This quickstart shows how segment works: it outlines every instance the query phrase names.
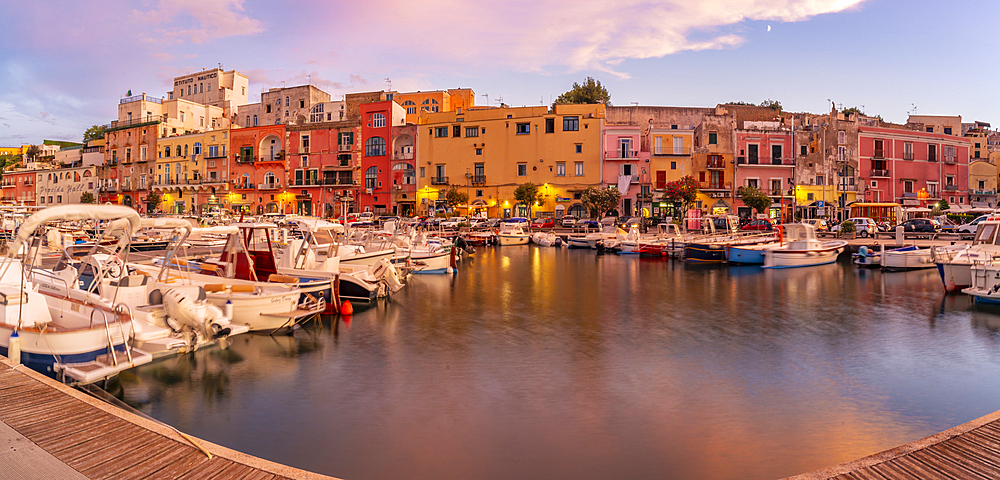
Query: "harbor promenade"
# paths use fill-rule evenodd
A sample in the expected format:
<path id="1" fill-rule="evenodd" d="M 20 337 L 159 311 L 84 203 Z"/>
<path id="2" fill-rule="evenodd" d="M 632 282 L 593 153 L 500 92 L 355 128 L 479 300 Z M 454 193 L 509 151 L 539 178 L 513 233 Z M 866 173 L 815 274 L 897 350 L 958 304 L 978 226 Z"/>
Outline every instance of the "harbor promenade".
<path id="1" fill-rule="evenodd" d="M 151 478 L 176 479 L 304 479 L 315 480 L 332 478 L 264 460 L 181 434 L 174 429 L 107 404 L 20 365 L 12 365 L 6 358 L 0 357 L 0 455 L 0 477 L 23 479 L 87 479 L 110 478 L 130 479 Z"/>

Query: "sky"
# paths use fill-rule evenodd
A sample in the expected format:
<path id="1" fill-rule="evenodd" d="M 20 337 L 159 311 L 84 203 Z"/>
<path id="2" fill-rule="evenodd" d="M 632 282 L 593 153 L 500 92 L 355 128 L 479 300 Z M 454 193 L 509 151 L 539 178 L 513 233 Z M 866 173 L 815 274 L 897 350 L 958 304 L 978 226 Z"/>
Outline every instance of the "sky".
<path id="1" fill-rule="evenodd" d="M 964 121 L 1000 122 L 997 95 L 991 93 L 1000 65 L 990 59 L 999 42 L 991 24 L 1000 15 L 1000 3 L 993 0 L 679 0 L 644 1 L 528 0 L 382 0 L 365 2 L 333 0 L 262 1 L 250 0 L 43 0 L 1 3 L 0 15 L 7 20 L 0 36 L 0 147 L 42 143 L 42 139 L 79 141 L 87 127 L 116 120 L 118 101 L 128 93 L 165 97 L 174 77 L 219 66 L 249 75 L 252 103 L 268 88 L 313 83 L 339 100 L 344 93 L 384 90 L 408 91 L 473 88 L 477 105 L 545 105 L 590 75 L 607 87 L 614 105 L 712 106 L 731 101 L 779 100 L 786 110 L 819 113 L 854 106 L 892 122 L 905 122 L 908 114 L 962 115 Z"/>

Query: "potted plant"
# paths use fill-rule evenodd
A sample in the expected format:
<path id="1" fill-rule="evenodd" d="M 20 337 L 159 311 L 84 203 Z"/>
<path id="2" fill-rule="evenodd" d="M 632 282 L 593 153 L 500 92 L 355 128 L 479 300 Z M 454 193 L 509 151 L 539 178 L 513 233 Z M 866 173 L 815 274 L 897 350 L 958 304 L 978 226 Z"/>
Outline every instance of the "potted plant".
<path id="1" fill-rule="evenodd" d="M 855 238 L 856 228 L 854 222 L 848 220 L 841 223 L 840 228 L 840 233 L 842 238 L 848 238 L 852 239 Z"/>

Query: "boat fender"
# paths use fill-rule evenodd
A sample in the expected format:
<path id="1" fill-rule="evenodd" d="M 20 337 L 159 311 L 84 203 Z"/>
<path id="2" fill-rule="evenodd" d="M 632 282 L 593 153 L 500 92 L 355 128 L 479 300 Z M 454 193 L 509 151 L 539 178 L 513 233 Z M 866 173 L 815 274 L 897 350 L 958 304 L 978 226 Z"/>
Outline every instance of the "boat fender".
<path id="1" fill-rule="evenodd" d="M 951 292 L 955 291 L 956 287 L 956 286 L 953 280 L 949 280 L 951 281 L 947 282 L 945 287 L 947 292 Z"/>
<path id="2" fill-rule="evenodd" d="M 18 335 L 17 331 L 13 331 L 9 339 L 8 353 L 7 356 L 10 361 L 15 364 L 20 364 L 21 350 L 20 339 Z"/>
<path id="3" fill-rule="evenodd" d="M 349 301 L 345 300 L 344 300 L 341 305 L 340 311 L 341 315 L 345 315 L 345 316 L 354 314 L 353 313 L 353 307 Z"/>

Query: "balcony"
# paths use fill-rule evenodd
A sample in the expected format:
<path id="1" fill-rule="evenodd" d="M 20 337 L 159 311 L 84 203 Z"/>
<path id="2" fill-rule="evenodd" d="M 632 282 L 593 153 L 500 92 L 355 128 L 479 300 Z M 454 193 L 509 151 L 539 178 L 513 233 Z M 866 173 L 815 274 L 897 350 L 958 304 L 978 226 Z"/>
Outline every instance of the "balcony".
<path id="1" fill-rule="evenodd" d="M 994 190 L 970 190 L 969 194 L 976 195 L 996 195 L 998 191 Z"/>
<path id="2" fill-rule="evenodd" d="M 653 155 L 658 156 L 686 156 L 691 154 L 691 150 L 689 146 L 684 148 L 676 149 L 665 149 L 658 151 L 654 151 Z"/>
<path id="3" fill-rule="evenodd" d="M 338 145 L 338 151 L 341 152 L 350 152 L 352 149 L 353 145 L 349 144 L 345 145 Z"/>
<path id="4" fill-rule="evenodd" d="M 875 151 L 874 149 L 873 157 L 871 158 L 878 159 L 884 159 L 885 157 L 884 150 L 880 150 L 876 149 Z"/>
<path id="5" fill-rule="evenodd" d="M 449 180 L 448 177 L 431 177 L 431 184 L 434 185 L 445 185 L 449 184 Z"/>
<path id="6" fill-rule="evenodd" d="M 721 182 L 700 182 L 699 187 L 702 190 L 731 190 L 732 185 L 728 182 L 725 183 Z"/>
<path id="7" fill-rule="evenodd" d="M 234 180 L 232 184 L 235 190 L 254 190 L 254 184 L 249 182 L 242 182 Z"/>
<path id="8" fill-rule="evenodd" d="M 889 178 L 890 174 L 889 170 L 872 170 L 871 178 Z"/>
<path id="9" fill-rule="evenodd" d="M 720 159 L 721 160 L 709 160 L 707 163 L 707 168 L 710 169 L 725 169 L 726 167 L 726 163 L 725 161 Z"/>
<path id="10" fill-rule="evenodd" d="M 957 185 L 945 185 L 944 187 L 944 191 L 947 192 L 954 192 L 959 191 L 959 186 Z"/>
<path id="11" fill-rule="evenodd" d="M 393 155 L 393 160 L 411 160 L 415 157 L 412 151 L 406 152 L 396 151 Z"/>
<path id="12" fill-rule="evenodd" d="M 273 183 L 259 183 L 257 187 L 259 191 L 269 191 L 280 190 L 281 188 L 280 182 Z"/>
<path id="13" fill-rule="evenodd" d="M 844 192 L 857 192 L 858 190 L 858 185 L 839 184 L 837 188 L 837 191 Z"/>
<path id="14" fill-rule="evenodd" d="M 647 201 L 651 201 L 653 197 L 653 193 L 639 193 L 635 195 L 638 200 Z"/>
<path id="15" fill-rule="evenodd" d="M 486 176 L 484 175 L 473 175 L 471 178 L 471 184 L 474 185 L 482 185 L 486 184 Z"/>
<path id="16" fill-rule="evenodd" d="M 617 150 L 613 151 L 606 151 L 604 159 L 611 160 L 634 159 L 639 159 L 639 151 L 625 150 Z"/>
<path id="17" fill-rule="evenodd" d="M 790 158 L 781 158 L 759 157 L 757 158 L 737 157 L 737 163 L 741 165 L 766 166 L 794 166 L 795 164 L 794 159 Z"/>
<path id="18" fill-rule="evenodd" d="M 325 178 L 321 180 L 321 185 L 328 186 L 335 186 L 354 185 L 353 178 Z"/>
<path id="19" fill-rule="evenodd" d="M 956 157 L 951 156 L 947 156 L 943 159 L 945 164 L 951 164 L 953 165 L 958 163 Z"/>
<path id="20" fill-rule="evenodd" d="M 163 117 L 158 115 L 153 115 L 149 116 L 141 116 L 131 119 L 113 121 L 108 125 L 104 126 L 106 130 L 115 130 L 127 127 L 150 123 L 159 123 L 163 121 Z M 149 100 L 148 96 L 146 100 Z"/>

